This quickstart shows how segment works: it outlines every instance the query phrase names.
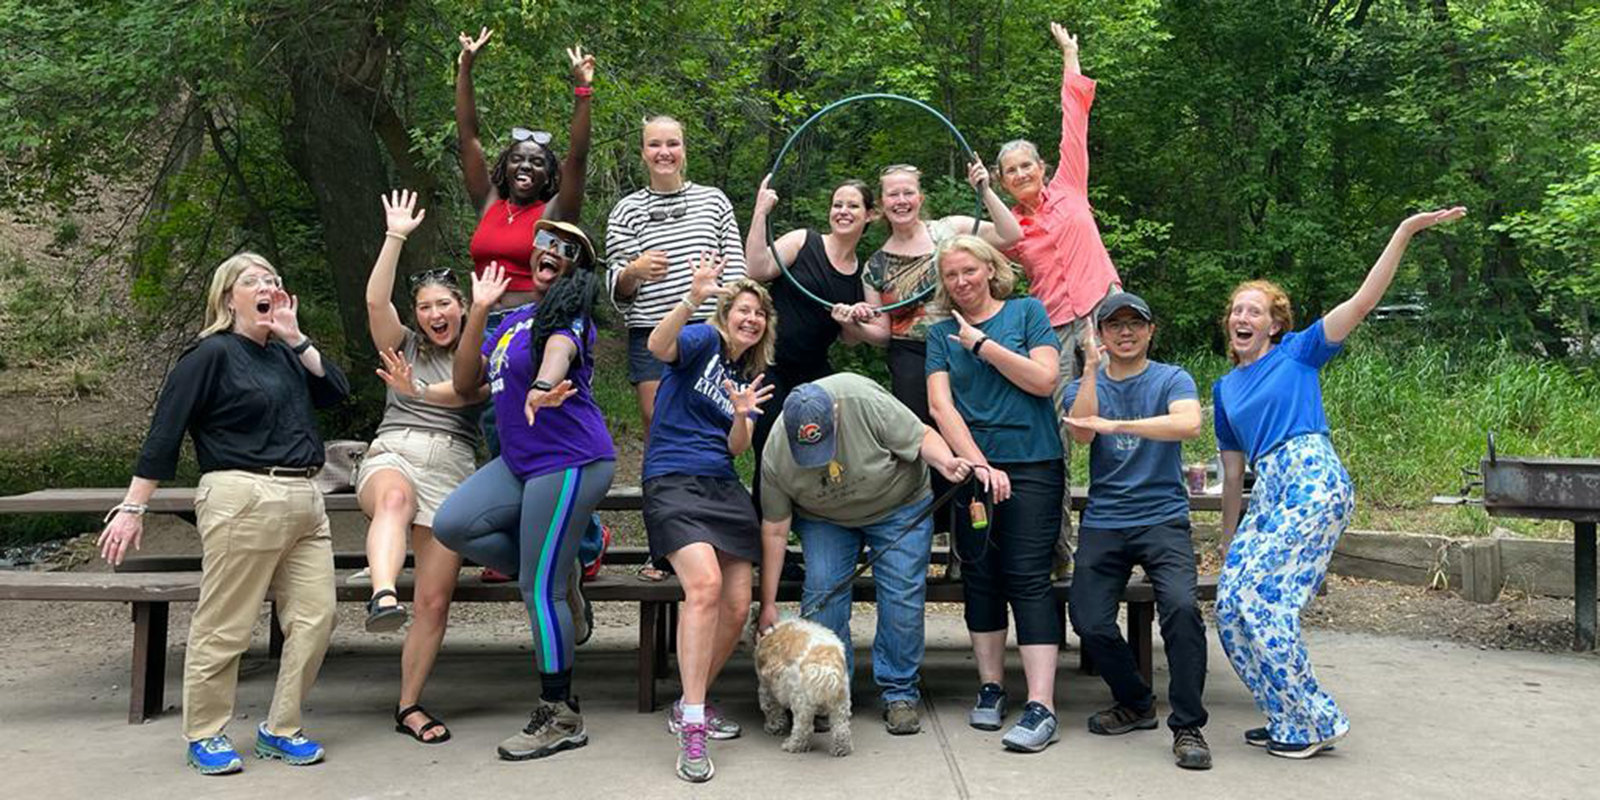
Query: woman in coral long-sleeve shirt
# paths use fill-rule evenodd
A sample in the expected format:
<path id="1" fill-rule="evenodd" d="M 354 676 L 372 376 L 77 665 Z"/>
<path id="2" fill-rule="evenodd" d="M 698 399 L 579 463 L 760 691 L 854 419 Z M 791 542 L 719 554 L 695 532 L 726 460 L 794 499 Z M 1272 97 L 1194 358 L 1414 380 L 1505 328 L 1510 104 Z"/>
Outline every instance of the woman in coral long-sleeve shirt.
<path id="1" fill-rule="evenodd" d="M 1012 211 L 1024 231 L 1023 240 L 1003 253 L 1023 266 L 1029 279 L 1031 293 L 1043 303 L 1062 347 L 1055 401 L 1059 410 L 1061 389 L 1077 377 L 1082 336 L 1094 309 L 1108 293 L 1120 290 L 1121 281 L 1102 242 L 1088 198 L 1088 161 L 1087 138 L 1089 112 L 1094 100 L 1095 82 L 1082 74 L 1079 64 L 1077 39 L 1055 22 L 1050 29 L 1064 56 L 1061 92 L 1062 122 L 1058 167 L 1047 183 L 1045 165 L 1034 143 L 1019 138 L 1003 145 L 998 158 L 1001 185 L 1017 202 Z M 1063 540 L 1071 538 L 1070 513 L 1063 513 Z M 1058 548 L 1058 560 L 1064 563 L 1071 558 L 1064 541 Z M 1060 433 L 1064 451 L 1070 454 L 1070 436 L 1063 426 Z"/>

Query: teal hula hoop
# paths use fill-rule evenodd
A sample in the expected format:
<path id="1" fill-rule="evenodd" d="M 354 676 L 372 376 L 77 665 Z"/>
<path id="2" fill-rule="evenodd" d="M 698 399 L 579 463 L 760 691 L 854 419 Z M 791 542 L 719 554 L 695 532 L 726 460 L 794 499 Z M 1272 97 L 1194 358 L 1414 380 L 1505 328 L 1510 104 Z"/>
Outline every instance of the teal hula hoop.
<path id="1" fill-rule="evenodd" d="M 858 101 L 887 100 L 904 102 L 925 111 L 939 121 L 953 136 L 965 155 L 967 164 L 977 160 L 976 155 L 960 132 L 949 119 L 932 107 L 915 99 L 890 93 L 869 93 L 850 96 L 826 105 L 812 115 L 790 135 L 776 157 L 768 174 L 776 175 L 790 149 L 812 124 L 837 109 Z M 776 250 L 776 241 L 769 215 L 765 227 L 766 242 L 770 253 L 785 279 L 805 296 L 826 307 L 832 307 L 832 303 L 817 296 L 795 278 Z M 934 291 L 934 284 L 912 296 L 878 308 L 880 313 L 923 302 Z M 982 190 L 974 189 L 975 205 L 973 235 L 977 234 L 983 218 Z"/>

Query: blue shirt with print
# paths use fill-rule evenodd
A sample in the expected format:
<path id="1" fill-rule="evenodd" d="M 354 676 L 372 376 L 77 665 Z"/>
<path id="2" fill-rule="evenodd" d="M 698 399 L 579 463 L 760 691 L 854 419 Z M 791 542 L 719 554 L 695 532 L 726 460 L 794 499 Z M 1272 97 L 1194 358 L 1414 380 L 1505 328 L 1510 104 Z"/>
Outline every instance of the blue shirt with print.
<path id="1" fill-rule="evenodd" d="M 1189 504 L 1182 472 L 1181 441 L 1158 441 L 1133 434 L 1097 434 L 1090 446 L 1090 478 L 1088 504 L 1081 521 L 1084 528 L 1122 528 L 1147 526 L 1189 516 Z M 1198 399 L 1196 383 L 1183 368 L 1151 360 L 1140 374 L 1121 380 L 1113 380 L 1103 368 L 1097 375 L 1095 385 L 1099 416 L 1111 420 L 1133 420 L 1167 415 L 1173 402 Z M 1070 409 L 1081 387 L 1081 378 L 1070 383 L 1063 395 L 1063 409 Z"/>
<path id="2" fill-rule="evenodd" d="M 725 359 L 720 332 L 710 324 L 685 326 L 678 336 L 676 360 L 668 364 L 658 388 L 642 476 L 645 480 L 669 474 L 736 479 L 733 458 L 726 445 L 733 419 L 733 404 L 722 384 L 725 378 L 742 387 L 735 365 Z"/>

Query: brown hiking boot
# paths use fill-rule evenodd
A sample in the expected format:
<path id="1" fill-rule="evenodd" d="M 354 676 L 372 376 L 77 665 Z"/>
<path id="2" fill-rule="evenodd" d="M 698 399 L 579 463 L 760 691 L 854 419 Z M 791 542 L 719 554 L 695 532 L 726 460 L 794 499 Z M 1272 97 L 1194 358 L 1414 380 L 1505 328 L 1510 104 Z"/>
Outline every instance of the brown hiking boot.
<path id="1" fill-rule="evenodd" d="M 1118 735 L 1141 729 L 1148 730 L 1158 727 L 1154 705 L 1142 712 L 1127 706 L 1119 704 L 1111 708 L 1096 713 L 1087 719 L 1087 727 L 1090 732 L 1101 735 Z"/>
<path id="2" fill-rule="evenodd" d="M 904 700 L 896 700 L 887 704 L 884 713 L 884 718 L 887 731 L 893 735 L 910 735 L 920 733 L 920 719 L 915 703 Z"/>
<path id="3" fill-rule="evenodd" d="M 518 733 L 504 740 L 498 747 L 498 755 L 505 760 L 519 761 L 545 757 L 564 750 L 577 748 L 588 744 L 582 717 L 574 701 L 552 703 L 541 700 L 531 714 L 529 723 Z"/>

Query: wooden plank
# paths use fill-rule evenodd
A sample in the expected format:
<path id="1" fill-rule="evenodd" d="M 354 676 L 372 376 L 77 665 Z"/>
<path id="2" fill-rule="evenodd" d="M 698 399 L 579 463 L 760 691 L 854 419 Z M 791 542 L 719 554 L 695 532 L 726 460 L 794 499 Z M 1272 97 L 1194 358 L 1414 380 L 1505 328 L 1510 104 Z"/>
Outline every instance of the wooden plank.
<path id="1" fill-rule="evenodd" d="M 98 488 L 67 488 L 38 490 L 24 494 L 0 497 L 0 514 L 77 513 L 102 514 L 122 501 L 126 491 L 124 487 L 102 487 Z M 156 490 L 149 502 L 151 512 L 167 514 L 193 514 L 194 487 L 161 487 Z M 613 486 L 598 507 L 604 511 L 642 511 L 642 490 L 636 486 Z M 325 507 L 329 511 L 353 512 L 361 510 L 353 493 L 324 494 Z M 1189 499 L 1191 511 L 1219 512 L 1221 495 L 1190 494 Z M 1073 509 L 1081 511 L 1087 505 L 1087 487 L 1075 486 L 1071 488 Z M 1243 501 L 1247 504 L 1250 496 L 1246 493 Z"/>
<path id="2" fill-rule="evenodd" d="M 136 602 L 132 604 L 134 628 L 130 686 L 129 724 L 138 724 L 162 712 L 164 704 L 164 686 L 168 632 L 168 602 Z"/>
<path id="3" fill-rule="evenodd" d="M 199 573 L 168 573 L 134 574 L 0 571 L 0 600 L 139 602 L 195 602 L 199 596 Z"/>

